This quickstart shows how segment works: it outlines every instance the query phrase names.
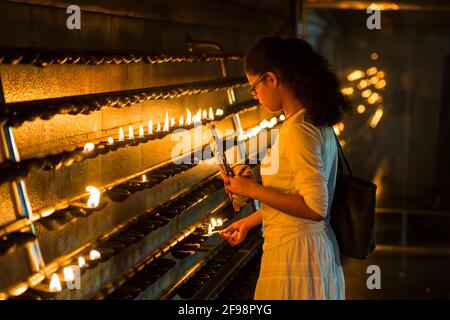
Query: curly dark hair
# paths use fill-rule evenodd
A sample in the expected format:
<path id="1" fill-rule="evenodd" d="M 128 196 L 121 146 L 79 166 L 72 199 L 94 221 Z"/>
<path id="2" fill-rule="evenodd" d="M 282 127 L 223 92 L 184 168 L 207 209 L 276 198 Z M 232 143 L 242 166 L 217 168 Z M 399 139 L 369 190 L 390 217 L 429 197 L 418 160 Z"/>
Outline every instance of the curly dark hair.
<path id="1" fill-rule="evenodd" d="M 350 104 L 346 97 L 341 93 L 339 83 L 328 62 L 319 54 L 314 51 L 310 44 L 301 39 L 284 39 L 277 37 L 268 37 L 262 39 L 251 49 L 246 58 L 245 65 L 246 72 L 256 75 L 260 75 L 270 71 L 274 72 L 281 79 L 279 80 L 291 87 L 300 101 L 306 109 L 306 111 L 312 123 L 318 126 L 332 126 L 339 122 L 344 114 L 351 110 Z"/>

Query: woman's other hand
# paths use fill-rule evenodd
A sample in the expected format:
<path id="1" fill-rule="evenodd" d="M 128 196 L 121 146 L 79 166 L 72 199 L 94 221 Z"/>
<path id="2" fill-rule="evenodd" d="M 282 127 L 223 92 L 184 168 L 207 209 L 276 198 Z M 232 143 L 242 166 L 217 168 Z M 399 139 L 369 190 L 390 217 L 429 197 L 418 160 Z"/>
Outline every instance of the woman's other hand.
<path id="1" fill-rule="evenodd" d="M 245 218 L 235 222 L 219 233 L 219 234 L 223 239 L 227 240 L 230 245 L 234 246 L 238 245 L 244 241 L 250 228 L 250 226 L 246 223 L 246 219 Z"/>
<path id="2" fill-rule="evenodd" d="M 231 193 L 246 197 L 255 198 L 255 195 L 259 186 L 259 185 L 253 178 L 249 178 L 241 176 L 236 176 L 234 177 L 228 177 L 229 181 L 229 184 L 225 185 L 225 189 Z"/>

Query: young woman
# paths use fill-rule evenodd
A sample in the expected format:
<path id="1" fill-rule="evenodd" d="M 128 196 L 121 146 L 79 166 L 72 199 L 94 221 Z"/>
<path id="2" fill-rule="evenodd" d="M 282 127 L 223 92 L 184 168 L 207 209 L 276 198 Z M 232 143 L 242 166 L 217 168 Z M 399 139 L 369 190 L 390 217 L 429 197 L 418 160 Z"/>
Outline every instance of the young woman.
<path id="1" fill-rule="evenodd" d="M 271 153 L 279 154 L 279 171 L 272 175 L 262 175 L 263 185 L 259 185 L 255 180 L 239 176 L 230 179 L 226 189 L 235 194 L 259 200 L 262 204 L 260 209 L 251 215 L 232 224 L 220 233 L 231 245 L 237 245 L 244 241 L 249 229 L 262 224 L 264 228 L 263 256 L 254 299 L 345 299 L 344 278 L 336 240 L 329 224 L 331 203 L 333 199 L 337 169 L 337 146 L 332 126 L 339 122 L 343 113 L 350 107 L 340 92 L 338 81 L 325 60 L 305 41 L 298 39 L 282 39 L 274 36 L 260 40 L 250 51 L 246 59 L 245 72 L 250 84 L 250 93 L 270 112 L 284 112 L 285 119 Z"/>

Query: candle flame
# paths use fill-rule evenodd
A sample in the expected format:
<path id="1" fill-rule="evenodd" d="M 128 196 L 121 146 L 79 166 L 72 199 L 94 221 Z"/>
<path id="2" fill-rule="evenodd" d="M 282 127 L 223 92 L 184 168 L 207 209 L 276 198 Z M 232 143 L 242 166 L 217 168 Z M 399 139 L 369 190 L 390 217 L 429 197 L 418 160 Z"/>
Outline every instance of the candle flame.
<path id="1" fill-rule="evenodd" d="M 284 121 L 285 119 L 285 115 L 281 114 L 283 115 L 279 115 L 281 116 L 279 117 L 280 121 Z"/>
<path id="2" fill-rule="evenodd" d="M 336 135 L 339 136 L 340 135 L 340 131 L 338 127 L 337 126 L 333 126 L 333 129 Z"/>
<path id="3" fill-rule="evenodd" d="M 364 79 L 362 80 L 358 83 L 357 88 L 361 90 L 366 88 L 369 84 L 370 83 L 366 80 Z"/>
<path id="4" fill-rule="evenodd" d="M 144 130 L 142 124 L 139 129 L 139 137 L 142 138 L 144 137 Z"/>
<path id="5" fill-rule="evenodd" d="M 108 143 L 108 144 L 112 145 L 114 143 L 114 139 L 112 137 L 108 137 L 107 141 Z"/>
<path id="6" fill-rule="evenodd" d="M 347 80 L 350 81 L 354 81 L 359 79 L 363 77 L 364 76 L 364 72 L 360 70 L 356 70 L 354 71 L 347 76 Z"/>
<path id="7" fill-rule="evenodd" d="M 386 81 L 383 79 L 381 79 L 375 86 L 376 89 L 383 89 L 386 85 Z"/>
<path id="8" fill-rule="evenodd" d="M 214 120 L 214 114 L 212 109 L 210 106 L 209 110 L 209 114 L 208 117 L 210 120 Z"/>
<path id="9" fill-rule="evenodd" d="M 211 221 L 210 219 L 212 227 L 216 227 L 217 226 L 217 222 L 215 218 L 211 218 Z"/>
<path id="10" fill-rule="evenodd" d="M 89 256 L 90 256 L 90 260 L 95 260 L 100 258 L 101 256 L 100 252 L 99 252 L 96 250 L 91 250 Z"/>
<path id="11" fill-rule="evenodd" d="M 142 182 L 146 182 L 147 180 L 147 178 L 145 174 L 142 176 Z"/>
<path id="12" fill-rule="evenodd" d="M 205 110 L 203 110 L 202 114 L 202 118 L 205 119 L 207 118 L 207 111 Z"/>
<path id="13" fill-rule="evenodd" d="M 379 70 L 375 67 L 372 67 L 366 70 L 366 74 L 367 76 L 371 76 L 375 75 L 378 71 Z"/>
<path id="14" fill-rule="evenodd" d="M 201 122 L 201 109 L 199 109 L 196 114 L 192 117 L 192 121 L 195 123 L 197 122 Z"/>
<path id="15" fill-rule="evenodd" d="M 68 266 L 70 267 L 66 267 L 63 269 L 64 275 L 64 281 L 69 282 L 69 281 L 73 281 L 75 278 L 74 272 L 72 268 L 72 267 Z"/>
<path id="16" fill-rule="evenodd" d="M 364 113 L 366 109 L 366 108 L 365 106 L 361 104 L 362 105 L 358 105 L 357 108 L 357 112 L 360 114 Z"/>
<path id="17" fill-rule="evenodd" d="M 134 139 L 134 135 L 133 128 L 130 124 L 129 126 L 129 139 Z"/>
<path id="18" fill-rule="evenodd" d="M 369 104 L 375 104 L 376 102 L 381 100 L 381 96 L 378 93 L 374 92 L 368 99 Z"/>
<path id="19" fill-rule="evenodd" d="M 168 130 L 169 132 L 169 120 L 168 113 L 166 110 L 165 123 L 164 121 L 163 131 L 167 132 Z"/>
<path id="20" fill-rule="evenodd" d="M 87 202 L 87 206 L 90 208 L 95 208 L 99 205 L 100 195 L 100 191 L 95 187 L 91 186 L 87 186 L 85 190 L 89 192 L 90 194 L 90 196 Z"/>
<path id="21" fill-rule="evenodd" d="M 184 124 L 184 119 L 182 115 L 179 120 L 179 126 L 183 126 Z"/>
<path id="22" fill-rule="evenodd" d="M 92 142 L 88 142 L 90 143 L 86 143 L 84 147 L 83 152 L 88 153 L 94 150 L 95 146 Z"/>
<path id="23" fill-rule="evenodd" d="M 220 219 L 217 219 L 217 224 L 218 226 L 222 226 L 223 224 L 223 223 L 222 219 L 218 218 Z"/>
<path id="24" fill-rule="evenodd" d="M 375 128 L 378 124 L 383 114 L 383 111 L 380 107 L 375 113 L 372 118 L 370 122 L 370 126 L 373 128 Z"/>
<path id="25" fill-rule="evenodd" d="M 78 260 L 78 264 L 80 268 L 84 267 L 85 265 L 85 259 L 83 257 L 79 257 Z"/>
<path id="26" fill-rule="evenodd" d="M 151 120 L 149 120 L 148 125 L 148 134 L 153 134 L 153 121 Z"/>
<path id="27" fill-rule="evenodd" d="M 270 120 L 270 124 L 271 128 L 277 124 L 277 119 L 276 117 L 272 117 Z"/>
<path id="28" fill-rule="evenodd" d="M 372 94 L 372 90 L 371 89 L 368 89 L 364 90 L 361 94 L 361 95 L 363 98 L 367 98 Z"/>
<path id="29" fill-rule="evenodd" d="M 341 89 L 341 93 L 345 95 L 352 95 L 354 91 L 353 87 L 346 87 Z"/>
<path id="30" fill-rule="evenodd" d="M 219 109 L 216 110 L 216 116 L 222 116 L 224 114 L 223 110 L 219 108 Z"/>
<path id="31" fill-rule="evenodd" d="M 186 125 L 190 125 L 192 120 L 192 118 L 191 111 L 188 109 L 186 109 L 187 114 L 186 119 Z"/>
<path id="32" fill-rule="evenodd" d="M 175 126 L 175 122 L 174 118 L 171 118 L 171 125 L 169 126 L 174 127 Z"/>
<path id="33" fill-rule="evenodd" d="M 62 291 L 61 283 L 59 277 L 55 272 L 52 276 L 51 281 L 49 285 L 49 290 L 52 291 Z"/>
<path id="34" fill-rule="evenodd" d="M 119 130 L 119 141 L 124 141 L 124 132 L 122 128 L 122 126 Z"/>
<path id="35" fill-rule="evenodd" d="M 208 235 L 212 235 L 212 227 L 210 223 L 208 226 Z"/>
<path id="36" fill-rule="evenodd" d="M 158 121 L 156 132 L 160 132 L 161 130 L 161 126 L 159 122 Z"/>

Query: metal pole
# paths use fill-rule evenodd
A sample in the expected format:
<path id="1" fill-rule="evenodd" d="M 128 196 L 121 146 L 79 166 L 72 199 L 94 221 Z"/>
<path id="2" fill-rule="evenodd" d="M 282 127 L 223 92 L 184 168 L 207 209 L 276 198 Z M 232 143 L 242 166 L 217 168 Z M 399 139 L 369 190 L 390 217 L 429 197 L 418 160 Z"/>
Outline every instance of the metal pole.
<path id="1" fill-rule="evenodd" d="M 28 198 L 24 181 L 22 179 L 8 183 L 11 197 L 16 215 L 16 218 L 26 218 L 32 221 L 32 210 Z M 10 161 L 19 162 L 20 158 L 11 127 L 6 126 L 4 123 L 1 123 L 0 130 L 0 150 L 4 161 Z M 31 267 L 34 272 L 42 271 L 44 269 L 45 265 L 39 246 L 38 240 L 36 240 L 26 247 Z M 1 112 L 5 112 L 5 102 L 1 77 L 0 78 L 0 104 Z M 37 235 L 33 224 L 31 222 L 30 226 L 30 230 L 33 235 Z"/>

